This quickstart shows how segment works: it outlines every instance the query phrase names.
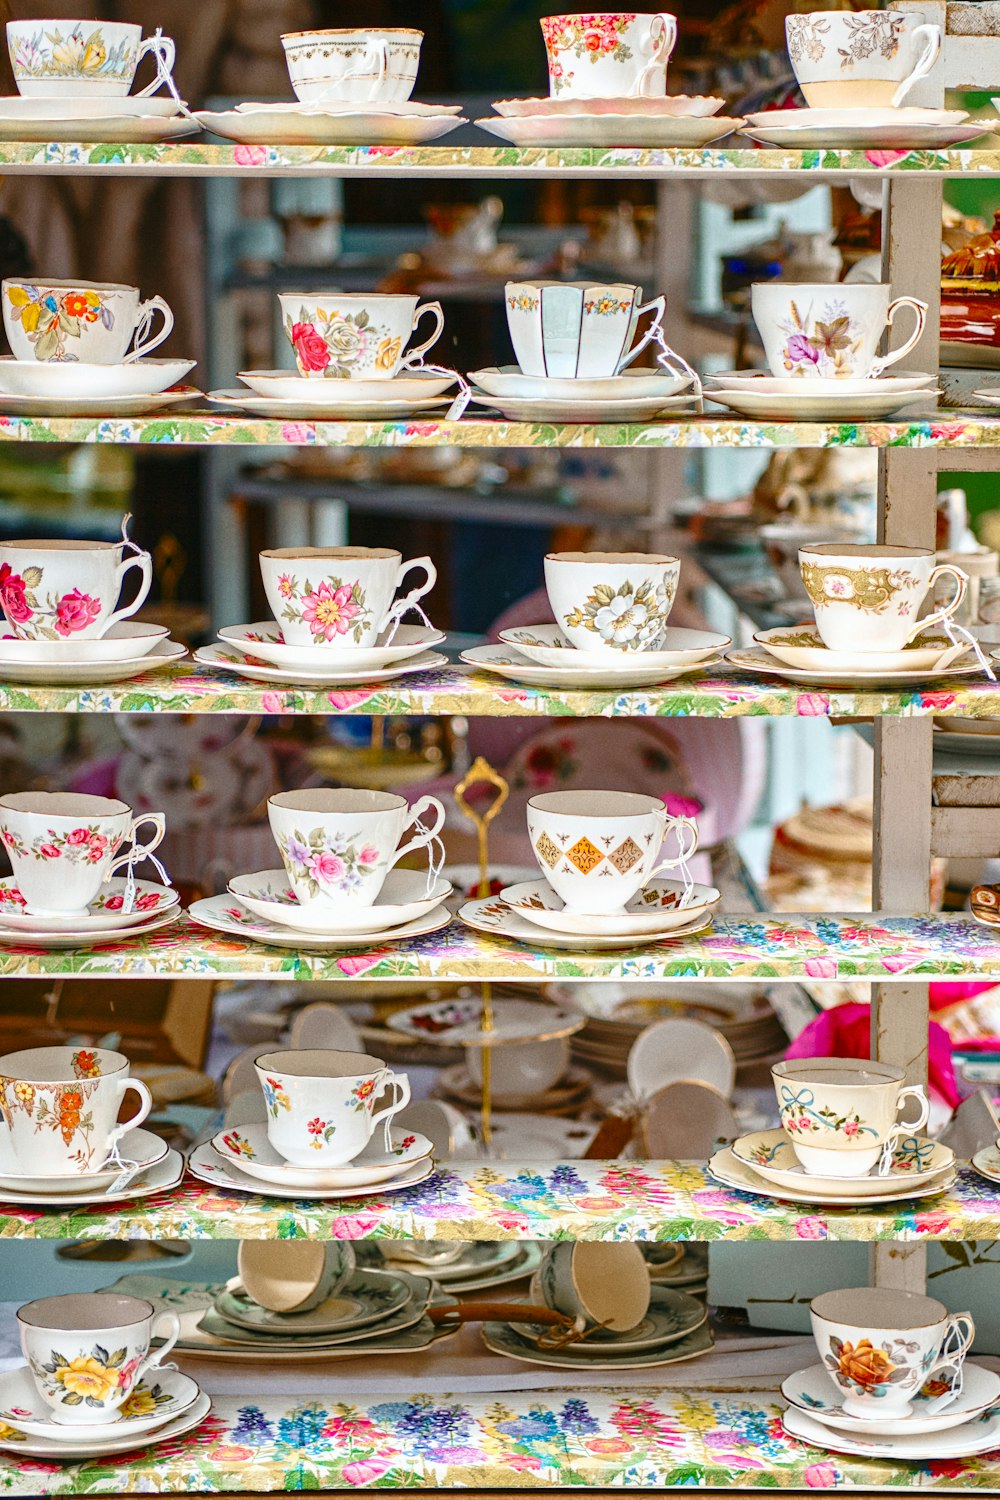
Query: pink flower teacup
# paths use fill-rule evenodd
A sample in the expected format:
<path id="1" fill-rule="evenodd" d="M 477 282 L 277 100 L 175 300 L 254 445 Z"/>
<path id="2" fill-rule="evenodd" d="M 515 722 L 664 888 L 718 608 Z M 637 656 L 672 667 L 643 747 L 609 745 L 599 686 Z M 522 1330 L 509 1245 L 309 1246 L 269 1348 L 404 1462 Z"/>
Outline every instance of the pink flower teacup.
<path id="1" fill-rule="evenodd" d="M 392 627 L 432 589 L 437 579 L 436 569 L 428 557 L 405 561 L 399 552 L 385 548 L 338 547 L 271 549 L 260 554 L 261 573 L 268 603 L 288 645 L 325 646 L 337 649 L 375 645 L 383 631 Z M 393 599 L 407 573 L 419 567 L 427 574 L 423 583 L 398 599 Z"/>
<path id="2" fill-rule="evenodd" d="M 140 862 L 160 844 L 165 832 L 165 818 L 159 813 L 133 818 L 131 809 L 123 802 L 103 797 L 71 793 L 25 792 L 0 797 L 0 839 L 11 862 L 14 878 L 28 913 L 41 916 L 84 915 L 102 885 L 118 868 Z M 135 834 L 145 822 L 153 825 L 153 837 L 147 845 L 140 845 Z M 126 844 L 132 845 L 123 855 L 117 852 Z"/>
<path id="3" fill-rule="evenodd" d="M 97 542 L 62 540 L 32 540 L 0 543 L 0 607 L 13 634 L 25 640 L 73 643 L 103 638 L 115 624 L 135 614 L 145 602 L 152 582 L 152 560 L 149 553 L 135 548 L 130 556 L 124 554 L 130 545 L 125 537 L 121 542 Z M 133 567 L 141 572 L 138 596 L 127 606 L 117 609 L 124 576 Z"/>

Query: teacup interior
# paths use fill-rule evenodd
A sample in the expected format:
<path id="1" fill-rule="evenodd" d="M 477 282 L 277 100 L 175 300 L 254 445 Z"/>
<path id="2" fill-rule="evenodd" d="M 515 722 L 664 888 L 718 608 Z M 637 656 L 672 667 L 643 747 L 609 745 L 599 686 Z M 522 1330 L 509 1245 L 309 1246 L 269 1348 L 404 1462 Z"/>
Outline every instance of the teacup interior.
<path id="1" fill-rule="evenodd" d="M 869 1287 L 836 1290 L 821 1294 L 811 1302 L 811 1311 L 821 1318 L 865 1331 L 879 1330 L 889 1332 L 933 1326 L 949 1316 L 945 1306 L 933 1298 L 897 1290 Z"/>
<path id="2" fill-rule="evenodd" d="M 91 795 L 59 792 L 23 792 L 6 795 L 0 798 L 0 813 L 5 810 L 21 813 L 34 814 L 47 818 L 56 818 L 60 817 L 86 821 L 90 819 L 130 815 L 131 810 L 125 803 L 114 799 Z"/>
<path id="3" fill-rule="evenodd" d="M 325 1049 L 313 1049 L 301 1051 L 275 1052 L 263 1054 L 255 1059 L 256 1066 L 260 1069 L 293 1077 L 321 1079 L 357 1078 L 380 1072 L 386 1065 L 383 1060 L 367 1054 Z"/>
<path id="4" fill-rule="evenodd" d="M 20 1308 L 17 1314 L 18 1320 L 30 1327 L 61 1332 L 99 1332 L 110 1329 L 124 1328 L 146 1321 L 154 1315 L 155 1308 L 147 1301 L 126 1295 L 113 1293 L 89 1293 L 47 1297 L 31 1302 Z"/>
<path id="5" fill-rule="evenodd" d="M 544 793 L 529 799 L 529 807 L 539 812 L 569 816 L 628 818 L 637 816 L 648 817 L 651 812 L 663 810 L 665 806 L 660 799 L 643 794 L 624 792 L 582 790 L 569 792 Z"/>
<path id="6" fill-rule="evenodd" d="M 650 1297 L 649 1273 L 641 1250 L 633 1243 L 580 1242 L 575 1245 L 572 1260 L 572 1277 L 577 1296 L 591 1318 L 598 1323 L 604 1323 L 612 1332 L 625 1332 L 640 1323 L 648 1308 Z"/>
<path id="7" fill-rule="evenodd" d="M 560 552 L 547 554 L 546 562 L 595 565 L 599 566 L 616 565 L 638 566 L 645 565 L 668 565 L 680 562 L 676 556 L 653 553 L 629 552 L 596 552 Z"/>
<path id="8" fill-rule="evenodd" d="M 279 560 L 342 561 L 388 560 L 401 558 L 401 554 L 393 549 L 343 546 L 331 548 L 288 548 L 264 550 L 259 557 Z"/>
<path id="9" fill-rule="evenodd" d="M 274 1311 L 283 1312 L 296 1307 L 314 1291 L 324 1273 L 326 1256 L 324 1243 L 316 1241 L 242 1241 L 239 1246 L 238 1268 L 244 1289 L 253 1300 Z"/>
<path id="10" fill-rule="evenodd" d="M 406 806 L 406 799 L 396 794 L 356 789 L 314 789 L 276 794 L 269 799 L 269 804 L 274 807 L 296 812 L 326 815 L 375 813 L 397 811 Z"/>
<path id="11" fill-rule="evenodd" d="M 74 1069 L 73 1059 L 82 1049 L 70 1046 L 58 1046 L 25 1049 L 0 1057 L 0 1080 L 11 1080 L 42 1084 L 74 1083 L 80 1080 L 81 1072 Z M 89 1048 L 87 1052 L 88 1062 L 87 1076 L 91 1078 L 104 1078 L 127 1070 L 130 1062 L 123 1054 L 107 1049 Z"/>
<path id="12" fill-rule="evenodd" d="M 823 1086 L 851 1088 L 877 1086 L 903 1082 L 904 1071 L 891 1065 L 860 1060 L 833 1058 L 813 1058 L 783 1062 L 774 1066 L 772 1073 L 776 1082 L 784 1081 L 799 1084 L 818 1084 Z"/>
<path id="13" fill-rule="evenodd" d="M 827 543 L 811 544 L 802 548 L 802 553 L 809 557 L 816 555 L 839 558 L 844 557 L 865 561 L 896 560 L 911 558 L 933 558 L 934 554 L 930 549 L 888 544 L 840 543 Z"/>

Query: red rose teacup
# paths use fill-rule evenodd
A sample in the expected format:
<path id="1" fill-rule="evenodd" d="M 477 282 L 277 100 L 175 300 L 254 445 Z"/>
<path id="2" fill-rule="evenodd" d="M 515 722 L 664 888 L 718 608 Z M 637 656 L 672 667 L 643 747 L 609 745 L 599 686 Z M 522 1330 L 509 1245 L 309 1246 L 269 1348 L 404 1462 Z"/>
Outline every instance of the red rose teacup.
<path id="1" fill-rule="evenodd" d="M 13 633 L 24 640 L 72 643 L 103 638 L 114 625 L 138 612 L 147 597 L 152 582 L 152 559 L 148 552 L 137 550 L 125 557 L 127 542 L 101 542 L 58 540 L 30 540 L 0 543 L 0 606 Z M 140 584 L 137 596 L 130 604 L 118 610 L 117 606 L 125 574 L 134 567 L 140 571 Z"/>
<path id="2" fill-rule="evenodd" d="M 389 380 L 402 369 L 414 369 L 443 332 L 444 316 L 439 302 L 420 304 L 416 295 L 374 294 L 347 296 L 337 293 L 290 293 L 279 295 L 283 327 L 295 353 L 300 376 L 311 378 Z M 435 321 L 434 332 L 424 342 L 403 353 L 423 313 L 430 313 Z"/>

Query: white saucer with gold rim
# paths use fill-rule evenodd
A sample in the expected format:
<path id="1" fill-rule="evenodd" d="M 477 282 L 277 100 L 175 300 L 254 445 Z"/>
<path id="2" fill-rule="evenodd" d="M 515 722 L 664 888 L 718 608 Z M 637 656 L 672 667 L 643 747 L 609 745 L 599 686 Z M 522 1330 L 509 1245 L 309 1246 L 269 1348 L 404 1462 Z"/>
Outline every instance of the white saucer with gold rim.
<path id="1" fill-rule="evenodd" d="M 711 916 L 703 913 L 683 926 L 639 936 L 598 933 L 593 927 L 589 935 L 570 934 L 565 932 L 545 931 L 526 919 L 499 897 L 465 903 L 457 915 L 468 926 L 474 930 L 524 943 L 533 948 L 542 947 L 580 951 L 631 949 L 707 931 L 711 925 Z"/>
<path id="2" fill-rule="evenodd" d="M 853 1199 L 877 1199 L 888 1189 L 892 1191 L 924 1186 L 936 1181 L 955 1168 L 955 1153 L 948 1147 L 920 1135 L 901 1139 L 894 1153 L 889 1173 L 880 1177 L 875 1172 L 859 1177 L 838 1177 L 807 1173 L 798 1161 L 789 1137 L 782 1128 L 741 1136 L 730 1147 L 735 1158 L 767 1181 L 799 1192 L 810 1191 L 831 1198 L 844 1196 Z"/>
<path id="3" fill-rule="evenodd" d="M 652 879 L 630 900 L 622 911 L 595 915 L 572 911 L 544 879 L 507 886 L 499 896 L 519 916 L 548 933 L 582 935 L 594 941 L 607 937 L 656 937 L 675 930 L 693 930 L 692 924 L 700 918 L 704 923 L 721 900 L 720 892 L 712 887 L 697 884 L 690 887 L 687 903 L 681 904 L 686 892 L 683 881 Z"/>
<path id="4" fill-rule="evenodd" d="M 972 649 L 966 640 L 955 643 L 942 633 L 929 632 L 918 636 L 900 651 L 848 652 L 831 650 L 824 643 L 815 624 L 805 624 L 755 632 L 753 640 L 777 660 L 794 668 L 821 673 L 833 671 L 864 672 L 917 672 L 942 670 L 959 661 Z"/>
<path id="5" fill-rule="evenodd" d="M 685 667 L 690 669 L 714 657 L 732 643 L 732 638 L 714 632 L 680 628 L 668 628 L 662 646 L 655 650 L 622 651 L 619 658 L 592 655 L 575 647 L 555 623 L 509 628 L 498 632 L 501 641 L 538 665 L 559 669 L 599 664 L 612 672 L 619 670 L 626 674 L 638 666 L 669 670 Z"/>

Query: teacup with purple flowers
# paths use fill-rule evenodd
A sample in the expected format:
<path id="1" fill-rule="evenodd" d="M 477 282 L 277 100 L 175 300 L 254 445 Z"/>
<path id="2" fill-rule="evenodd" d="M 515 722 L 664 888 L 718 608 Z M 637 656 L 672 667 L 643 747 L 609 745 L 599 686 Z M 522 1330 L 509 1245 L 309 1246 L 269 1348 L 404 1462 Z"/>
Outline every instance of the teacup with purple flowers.
<path id="1" fill-rule="evenodd" d="M 752 311 L 773 377 L 784 379 L 851 381 L 875 379 L 912 350 L 923 334 L 928 304 L 908 296 L 892 298 L 890 285 L 877 283 L 803 284 L 772 282 L 755 284 L 751 290 Z M 878 358 L 879 344 L 901 308 L 910 308 L 917 320 L 911 335 L 897 349 Z"/>

